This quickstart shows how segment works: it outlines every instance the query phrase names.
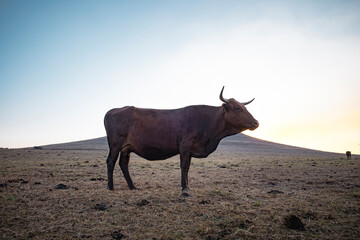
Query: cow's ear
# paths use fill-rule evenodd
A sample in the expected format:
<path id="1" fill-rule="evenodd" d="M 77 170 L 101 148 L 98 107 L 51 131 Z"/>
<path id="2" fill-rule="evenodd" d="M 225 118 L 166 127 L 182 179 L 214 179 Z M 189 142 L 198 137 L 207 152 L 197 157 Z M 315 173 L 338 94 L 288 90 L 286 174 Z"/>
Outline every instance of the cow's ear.
<path id="1" fill-rule="evenodd" d="M 222 105 L 222 106 L 225 112 L 227 112 L 229 109 L 228 105 L 225 103 L 223 104 Z"/>

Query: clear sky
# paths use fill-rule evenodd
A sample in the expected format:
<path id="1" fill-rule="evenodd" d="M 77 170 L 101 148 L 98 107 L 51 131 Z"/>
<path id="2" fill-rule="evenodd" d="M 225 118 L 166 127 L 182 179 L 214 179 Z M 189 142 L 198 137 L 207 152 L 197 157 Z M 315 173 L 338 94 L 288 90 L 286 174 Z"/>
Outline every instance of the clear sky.
<path id="1" fill-rule="evenodd" d="M 226 0 L 182 1 L 52 1 L 0 0 L 0 147 L 22 147 L 64 142 L 105 136 L 103 118 L 108 109 L 129 105 L 154 108 L 177 108 L 189 105 L 203 104 L 221 106 L 218 94 L 225 84 L 224 97 L 245 101 L 256 98 L 247 108 L 260 123 L 260 127 L 254 131 L 245 133 L 262 139 L 309 148 L 335 152 L 350 150 L 354 153 L 360 153 L 360 1 L 230 1 Z"/>

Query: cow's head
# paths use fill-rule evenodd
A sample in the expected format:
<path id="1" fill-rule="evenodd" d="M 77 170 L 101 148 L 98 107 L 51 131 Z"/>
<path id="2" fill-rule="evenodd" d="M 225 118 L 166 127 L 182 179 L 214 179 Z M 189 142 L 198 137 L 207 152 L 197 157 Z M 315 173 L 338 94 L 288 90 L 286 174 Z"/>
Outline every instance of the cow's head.
<path id="1" fill-rule="evenodd" d="M 222 106 L 224 110 L 225 114 L 225 119 L 227 123 L 236 129 L 240 132 L 248 129 L 251 130 L 255 130 L 259 125 L 258 121 L 248 112 L 245 106 L 246 105 L 252 102 L 254 99 L 248 102 L 242 103 L 239 102 L 232 98 L 228 99 L 227 99 L 223 97 L 223 93 L 224 87 L 223 87 L 220 94 L 220 100 L 224 102 Z"/>

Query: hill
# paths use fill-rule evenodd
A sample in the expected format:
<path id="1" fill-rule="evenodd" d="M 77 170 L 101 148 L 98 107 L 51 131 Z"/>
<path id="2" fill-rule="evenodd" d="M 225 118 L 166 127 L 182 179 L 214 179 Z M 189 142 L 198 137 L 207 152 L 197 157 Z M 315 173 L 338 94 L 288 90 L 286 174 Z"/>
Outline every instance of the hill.
<path id="1" fill-rule="evenodd" d="M 221 141 L 218 147 L 217 151 L 235 154 L 287 154 L 324 155 L 335 154 L 332 153 L 320 151 L 280 144 L 251 137 L 241 133 L 236 135 L 225 138 Z M 93 139 L 71 142 L 67 143 L 55 144 L 42 146 L 43 149 L 64 150 L 108 150 L 107 140 L 106 137 L 102 137 Z"/>

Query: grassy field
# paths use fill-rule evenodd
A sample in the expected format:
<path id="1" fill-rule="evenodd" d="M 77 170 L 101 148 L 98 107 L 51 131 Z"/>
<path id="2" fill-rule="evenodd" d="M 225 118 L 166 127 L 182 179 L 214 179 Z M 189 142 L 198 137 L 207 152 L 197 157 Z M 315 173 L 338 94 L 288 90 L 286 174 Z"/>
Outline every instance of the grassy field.
<path id="1" fill-rule="evenodd" d="M 360 158 L 348 160 L 337 155 L 299 155 L 273 154 L 232 154 L 225 151 L 218 151 L 206 159 L 193 159 L 189 174 L 191 191 L 189 196 L 181 196 L 179 158 L 175 157 L 165 161 L 150 162 L 133 155 L 130 162 L 130 173 L 138 190 L 129 191 L 118 165 L 115 170 L 115 191 L 106 190 L 106 162 L 107 150 L 68 150 L 0 149 L 0 239 L 208 239 L 360 239 Z M 290 222 L 291 217 L 303 223 L 304 229 Z M 66 189 L 55 189 L 61 187 Z"/>

